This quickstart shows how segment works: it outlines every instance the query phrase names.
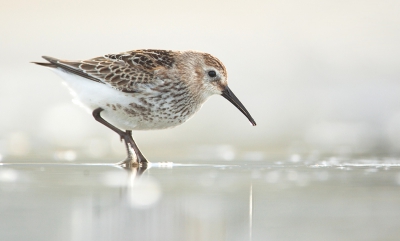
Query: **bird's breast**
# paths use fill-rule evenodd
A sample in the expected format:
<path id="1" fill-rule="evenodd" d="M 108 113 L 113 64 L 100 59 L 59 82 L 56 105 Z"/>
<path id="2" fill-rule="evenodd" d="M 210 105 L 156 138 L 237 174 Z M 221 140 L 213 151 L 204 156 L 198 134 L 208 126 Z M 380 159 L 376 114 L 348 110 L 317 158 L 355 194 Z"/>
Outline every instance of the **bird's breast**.
<path id="1" fill-rule="evenodd" d="M 136 99 L 130 103 L 123 110 L 130 119 L 135 119 L 137 123 L 134 129 L 161 129 L 173 127 L 181 124 L 191 117 L 199 108 L 191 96 L 186 92 L 179 93 L 169 92 L 165 92 L 154 95 L 143 96 Z"/>
<path id="2" fill-rule="evenodd" d="M 179 84 L 172 87 L 168 84 L 161 88 L 159 87 L 145 90 L 139 94 L 135 94 L 127 98 L 123 105 L 115 103 L 107 105 L 107 110 L 109 118 L 116 119 L 113 122 L 124 129 L 148 130 L 151 129 L 162 129 L 174 127 L 183 123 L 191 117 L 196 112 L 200 109 L 202 103 L 198 103 L 193 95 L 191 95 L 187 88 Z"/>

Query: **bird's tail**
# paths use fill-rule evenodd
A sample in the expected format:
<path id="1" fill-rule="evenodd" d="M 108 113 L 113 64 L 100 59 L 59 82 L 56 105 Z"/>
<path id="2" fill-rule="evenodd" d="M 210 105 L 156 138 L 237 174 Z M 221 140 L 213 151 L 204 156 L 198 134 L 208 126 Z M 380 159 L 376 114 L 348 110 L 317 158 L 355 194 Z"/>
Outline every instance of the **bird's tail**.
<path id="1" fill-rule="evenodd" d="M 51 67 L 55 68 L 56 66 L 54 64 L 50 63 L 36 62 L 30 62 L 32 63 L 43 66 L 47 67 Z"/>
<path id="2" fill-rule="evenodd" d="M 47 67 L 56 68 L 57 66 L 57 65 L 53 63 L 57 61 L 57 59 L 51 57 L 45 56 L 41 56 L 45 59 L 49 61 L 50 62 L 43 63 L 45 62 L 30 62 L 32 63 L 43 66 Z"/>

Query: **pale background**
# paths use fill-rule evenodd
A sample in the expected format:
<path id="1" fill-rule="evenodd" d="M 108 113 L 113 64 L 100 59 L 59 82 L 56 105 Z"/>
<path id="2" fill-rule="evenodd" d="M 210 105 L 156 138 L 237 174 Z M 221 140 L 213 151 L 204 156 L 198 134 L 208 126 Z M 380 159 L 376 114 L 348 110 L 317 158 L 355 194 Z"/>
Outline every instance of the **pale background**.
<path id="1" fill-rule="evenodd" d="M 392 156 L 400 154 L 400 1 L 336 1 L 298 0 L 280 1 L 165 1 L 161 0 L 141 1 L 21 1 L 0 0 L 0 160 L 30 158 L 85 161 L 90 160 L 119 161 L 125 156 L 123 145 L 115 134 L 93 120 L 91 116 L 72 103 L 67 89 L 62 86 L 60 78 L 47 69 L 28 63 L 41 60 L 40 56 L 47 55 L 65 59 L 84 59 L 106 54 L 144 48 L 180 50 L 192 49 L 211 53 L 223 61 L 228 70 L 230 86 L 258 123 L 257 127 L 251 127 L 246 118 L 232 105 L 220 96 L 212 97 L 190 121 L 174 129 L 159 131 L 134 132 L 135 139 L 149 160 L 197 160 L 218 158 L 227 159 L 263 160 L 278 155 L 296 160 L 327 155 L 353 156 L 358 155 L 374 156 L 379 155 Z"/>

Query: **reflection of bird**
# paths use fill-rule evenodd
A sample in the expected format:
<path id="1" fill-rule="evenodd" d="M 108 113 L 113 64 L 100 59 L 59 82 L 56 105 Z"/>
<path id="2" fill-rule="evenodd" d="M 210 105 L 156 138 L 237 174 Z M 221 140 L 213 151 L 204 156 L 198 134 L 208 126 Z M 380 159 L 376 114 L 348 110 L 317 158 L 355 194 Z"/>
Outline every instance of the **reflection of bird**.
<path id="1" fill-rule="evenodd" d="M 43 56 L 49 63 L 35 63 L 43 66 L 50 67 L 65 80 L 72 93 L 83 105 L 91 110 L 96 120 L 114 131 L 125 141 L 128 152 L 128 157 L 122 164 L 130 166 L 138 162 L 146 165 L 147 161 L 138 148 L 131 135 L 131 130 L 145 130 L 170 128 L 181 124 L 191 117 L 211 95 L 220 94 L 233 104 L 248 118 L 252 125 L 257 125 L 250 114 L 227 86 L 227 72 L 221 61 L 209 54 L 191 51 L 137 50 L 116 54 L 111 54 L 87 60 L 77 61 L 69 61 Z"/>

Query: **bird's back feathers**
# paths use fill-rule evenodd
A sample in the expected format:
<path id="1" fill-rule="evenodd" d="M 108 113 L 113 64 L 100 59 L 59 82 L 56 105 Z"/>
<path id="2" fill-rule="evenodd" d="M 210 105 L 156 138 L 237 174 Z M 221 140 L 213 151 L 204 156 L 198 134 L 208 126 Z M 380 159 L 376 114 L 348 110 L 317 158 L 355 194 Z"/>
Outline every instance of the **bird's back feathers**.
<path id="1" fill-rule="evenodd" d="M 100 57 L 93 58 L 88 60 L 76 61 L 71 61 L 61 60 L 51 57 L 43 56 L 49 63 L 32 62 L 42 66 L 54 68 L 59 68 L 63 70 L 100 83 L 106 84 L 120 91 L 128 93 L 136 92 L 138 88 L 136 85 L 157 83 L 159 79 L 158 72 L 162 72 L 163 69 L 168 69 L 173 67 L 174 63 L 173 51 L 159 50 L 135 50 L 117 54 L 110 54 Z"/>

